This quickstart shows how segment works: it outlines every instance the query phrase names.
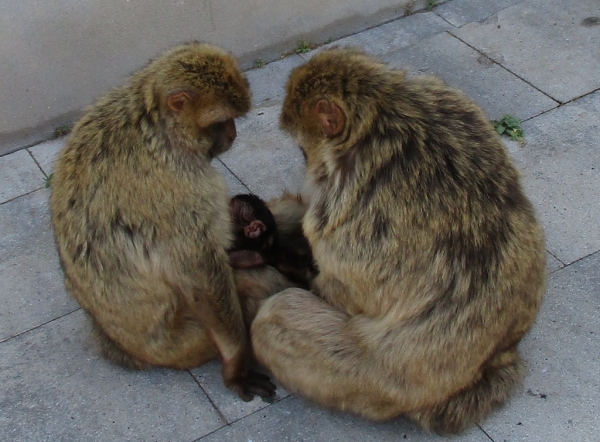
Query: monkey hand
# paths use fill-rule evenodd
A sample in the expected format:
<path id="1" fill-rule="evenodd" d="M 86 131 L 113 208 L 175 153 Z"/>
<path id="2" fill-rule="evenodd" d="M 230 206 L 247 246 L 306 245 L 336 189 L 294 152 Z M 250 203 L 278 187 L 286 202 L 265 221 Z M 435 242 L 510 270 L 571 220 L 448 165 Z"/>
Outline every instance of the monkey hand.
<path id="1" fill-rule="evenodd" d="M 229 252 L 230 265 L 236 269 L 245 269 L 262 267 L 266 266 L 266 260 L 259 252 L 250 250 L 238 250 Z"/>
<path id="2" fill-rule="evenodd" d="M 226 386 L 237 393 L 241 399 L 247 402 L 252 400 L 255 394 L 267 400 L 275 395 L 276 386 L 271 382 L 269 377 L 265 375 L 248 369 L 246 376 L 243 378 L 236 378 L 225 381 Z"/>

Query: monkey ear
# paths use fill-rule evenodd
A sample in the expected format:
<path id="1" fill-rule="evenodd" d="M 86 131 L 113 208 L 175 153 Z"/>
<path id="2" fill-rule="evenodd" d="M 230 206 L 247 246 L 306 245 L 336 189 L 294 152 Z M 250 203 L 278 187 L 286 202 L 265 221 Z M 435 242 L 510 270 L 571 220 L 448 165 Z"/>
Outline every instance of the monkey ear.
<path id="1" fill-rule="evenodd" d="M 321 99 L 316 104 L 314 112 L 319 119 L 324 130 L 329 137 L 333 137 L 339 134 L 344 130 L 346 122 L 346 118 L 339 106 L 329 100 Z"/>
<path id="2" fill-rule="evenodd" d="M 186 104 L 195 103 L 198 99 L 197 94 L 191 91 L 178 91 L 170 93 L 167 97 L 167 105 L 172 111 L 176 112 L 180 112 L 184 108 Z"/>
<path id="3" fill-rule="evenodd" d="M 244 227 L 244 233 L 246 237 L 251 238 L 256 238 L 260 236 L 264 232 L 267 230 L 266 225 L 262 222 L 258 220 L 253 220 L 251 223 Z"/>

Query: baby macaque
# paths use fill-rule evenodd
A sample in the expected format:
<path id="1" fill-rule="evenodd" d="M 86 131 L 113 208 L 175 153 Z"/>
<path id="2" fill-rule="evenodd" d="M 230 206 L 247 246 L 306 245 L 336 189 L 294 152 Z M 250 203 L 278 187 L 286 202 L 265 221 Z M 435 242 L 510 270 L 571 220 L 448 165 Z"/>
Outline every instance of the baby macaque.
<path id="1" fill-rule="evenodd" d="M 231 200 L 231 207 L 234 230 L 234 242 L 229 254 L 232 267 L 239 269 L 246 269 L 262 267 L 269 265 L 275 268 L 286 277 L 295 283 L 308 288 L 316 273 L 309 244 L 302 232 L 301 223 L 301 215 L 294 220 L 290 217 L 289 212 L 306 210 L 301 198 L 287 193 L 282 196 L 267 203 L 255 195 L 251 194 L 241 194 L 234 196 Z M 278 221 L 274 215 L 271 208 L 275 211 Z"/>
<path id="2" fill-rule="evenodd" d="M 265 266 L 270 259 L 271 253 L 277 239 L 276 234 L 277 229 L 274 217 L 264 201 L 254 194 L 239 194 L 231 198 L 231 208 L 234 231 L 234 241 L 229 253 L 231 265 L 235 268 L 252 268 Z"/>

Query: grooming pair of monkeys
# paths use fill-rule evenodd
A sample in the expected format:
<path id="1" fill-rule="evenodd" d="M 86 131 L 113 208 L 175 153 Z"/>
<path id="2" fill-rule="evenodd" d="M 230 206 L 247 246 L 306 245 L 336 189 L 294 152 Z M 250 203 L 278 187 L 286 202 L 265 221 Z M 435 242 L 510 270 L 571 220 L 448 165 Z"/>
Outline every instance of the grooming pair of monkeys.
<path id="1" fill-rule="evenodd" d="M 535 321 L 545 284 L 544 234 L 524 193 L 517 172 L 483 111 L 458 91 L 429 76 L 412 79 L 359 51 L 344 48 L 322 51 L 290 74 L 280 120 L 282 128 L 295 139 L 306 157 L 308 198 L 305 202 L 288 198 L 272 207 L 280 231 L 304 233 L 318 271 L 307 292 L 269 265 L 234 269 L 232 213 L 225 182 L 209 162 L 230 147 L 236 136 L 234 119 L 250 110 L 249 84 L 231 56 L 215 46 L 193 43 L 168 51 L 96 103 L 75 126 L 57 162 L 51 199 L 52 221 L 68 289 L 89 315 L 107 357 L 129 367 L 193 368 L 219 355 L 224 383 L 245 399 L 274 394 L 270 379 L 249 369 L 253 356 L 286 387 L 323 406 L 348 411 L 378 421 L 404 414 L 428 429 L 444 433 L 460 432 L 482 419 L 512 395 L 524 371 L 516 346 Z"/>

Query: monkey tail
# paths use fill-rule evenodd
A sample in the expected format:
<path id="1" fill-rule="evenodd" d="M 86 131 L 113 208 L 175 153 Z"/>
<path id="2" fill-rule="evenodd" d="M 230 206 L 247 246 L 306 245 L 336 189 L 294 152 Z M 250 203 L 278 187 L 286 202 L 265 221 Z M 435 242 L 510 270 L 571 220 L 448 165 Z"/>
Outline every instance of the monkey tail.
<path id="1" fill-rule="evenodd" d="M 497 354 L 486 364 L 478 381 L 465 389 L 455 394 L 446 401 L 427 409 L 409 413 L 409 417 L 420 424 L 425 428 L 440 434 L 454 434 L 459 433 L 480 422 L 495 409 L 504 404 L 520 385 L 525 371 L 525 367 L 515 348 Z"/>

